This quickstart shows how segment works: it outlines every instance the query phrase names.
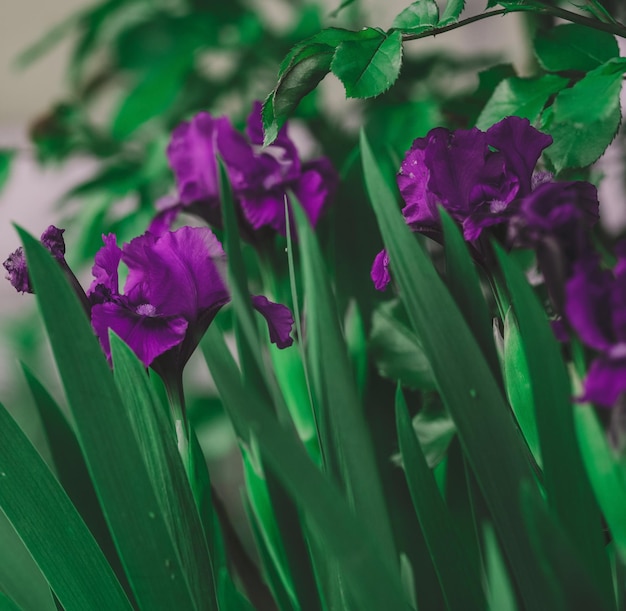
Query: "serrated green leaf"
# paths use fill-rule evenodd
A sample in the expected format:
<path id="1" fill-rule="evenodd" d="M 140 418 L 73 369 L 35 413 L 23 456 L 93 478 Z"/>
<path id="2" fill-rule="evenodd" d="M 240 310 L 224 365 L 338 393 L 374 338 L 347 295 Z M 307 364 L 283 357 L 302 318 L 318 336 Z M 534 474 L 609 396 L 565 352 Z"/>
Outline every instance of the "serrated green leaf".
<path id="1" fill-rule="evenodd" d="M 553 95 L 562 89 L 568 84 L 568 80 L 554 75 L 546 75 L 537 79 L 531 79 L 514 77 L 503 80 L 498 85 L 476 121 L 476 127 L 484 130 L 507 116 L 513 115 L 526 118 L 532 123 L 536 121 L 548 100 Z"/>
<path id="2" fill-rule="evenodd" d="M 439 19 L 439 9 L 435 0 L 417 0 L 410 5 L 395 17 L 392 23 L 392 28 L 397 28 L 405 32 L 417 33 L 433 27 L 436 25 Z"/>
<path id="3" fill-rule="evenodd" d="M 604 152 L 616 134 L 621 120 L 620 101 L 619 97 L 623 75 L 626 70 L 626 59 L 621 58 L 611 60 L 596 69 L 591 71 L 571 88 L 561 91 L 557 96 L 553 105 L 544 112 L 543 128 L 553 136 L 554 144 L 545 152 L 558 171 L 568 167 L 583 167 L 596 161 Z M 585 142 L 585 146 L 581 147 L 579 142 Z"/>
<path id="4" fill-rule="evenodd" d="M 77 296 L 73 291 L 58 264 L 41 244 L 26 232 L 18 229 L 25 250 L 29 272 L 37 295 L 38 303 L 65 391 L 79 442 L 106 517 L 139 605 L 147 608 L 176 607 L 182 606 L 193 608 L 195 604 L 185 578 L 185 573 L 161 511 L 159 503 L 128 415 L 102 351 Z"/>
<path id="5" fill-rule="evenodd" d="M 534 42 L 535 54 L 540 64 L 545 70 L 555 72 L 570 70 L 591 71 L 613 58 L 619 57 L 619 49 L 615 37 L 609 33 L 577 24 L 563 24 L 544 31 L 539 31 Z"/>
<path id="6" fill-rule="evenodd" d="M 57 597 L 67 611 L 104 607 L 114 609 L 133 609 L 101 551 L 80 516 L 55 478 L 24 434 L 4 407 L 0 404 L 0 490 L 1 508 L 9 519 L 29 550 Z"/>
<path id="7" fill-rule="evenodd" d="M 601 517 L 588 479 L 584 475 L 584 467 L 575 434 L 569 377 L 561 353 L 561 349 L 553 333 L 544 310 L 536 298 L 522 271 L 506 255 L 501 248 L 496 247 L 496 252 L 511 297 L 513 310 L 519 325 L 521 343 L 526 357 L 541 451 L 545 488 L 549 504 L 559 521 L 563 530 L 577 549 L 596 585 L 609 599 L 611 590 L 610 573 L 601 527 Z"/>
<path id="8" fill-rule="evenodd" d="M 323 476 L 307 455 L 300 442 L 292 432 L 284 429 L 271 414 L 269 409 L 242 384 L 238 369 L 216 326 L 211 326 L 201 344 L 203 352 L 225 405 L 235 422 L 243 420 L 254 424 L 254 434 L 265 463 L 282 482 L 307 519 L 307 523 L 323 543 L 328 554 L 335 558 L 344 582 L 362 611 L 378 611 L 382 608 L 409 609 L 399 579 L 380 558 L 377 546 L 370 534 L 370 525 L 366 528 L 358 517 L 353 514 L 338 489 Z"/>
<path id="9" fill-rule="evenodd" d="M 455 421 L 463 449 L 492 512 L 496 527 L 505 547 L 521 592 L 529 608 L 541 608 L 550 604 L 552 597 L 549 585 L 536 567 L 534 555 L 523 528 L 523 517 L 517 500 L 520 483 L 526 480 L 534 483 L 534 476 L 525 447 L 514 424 L 504 397 L 483 355 L 456 305 L 420 244 L 416 241 L 393 202 L 395 198 L 379 171 L 366 137 L 361 134 L 361 148 L 366 184 L 392 264 L 397 282 L 414 330 L 419 336 L 432 368 L 439 391 L 450 414 Z"/>
<path id="10" fill-rule="evenodd" d="M 399 74 L 402 61 L 402 36 L 400 31 L 392 31 L 387 34 L 371 27 L 360 31 L 359 40 L 348 40 L 339 44 L 332 60 L 331 71 L 343 82 L 346 92 L 346 96 L 350 98 L 364 98 L 377 96 L 389 89 L 396 80 Z"/>
<path id="11" fill-rule="evenodd" d="M 432 474 L 415 436 L 401 389 L 398 385 L 396 396 L 396 423 L 400 449 L 408 485 L 415 510 L 434 564 L 447 605 L 450 610 L 480 609 L 485 607 L 485 600 L 478 568 L 467 554 Z"/>
<path id="12" fill-rule="evenodd" d="M 403 319 L 407 315 L 401 316 L 403 308 L 398 302 L 390 301 L 380 305 L 373 311 L 369 343 L 369 350 L 380 375 L 400 382 L 405 386 L 415 389 L 429 390 L 434 389 L 434 381 L 431 369 L 418 338 Z"/>
<path id="13" fill-rule="evenodd" d="M 458 21 L 459 17 L 463 10 L 465 5 L 465 0 L 447 0 L 444 11 L 437 25 L 438 27 L 442 27 L 449 25 Z"/>

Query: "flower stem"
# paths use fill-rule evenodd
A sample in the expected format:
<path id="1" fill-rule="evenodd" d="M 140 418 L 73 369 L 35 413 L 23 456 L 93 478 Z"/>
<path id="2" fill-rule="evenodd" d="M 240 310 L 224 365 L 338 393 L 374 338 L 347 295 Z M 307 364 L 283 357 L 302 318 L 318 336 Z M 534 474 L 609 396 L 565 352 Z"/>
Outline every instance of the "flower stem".
<path id="1" fill-rule="evenodd" d="M 189 428 L 186 413 L 184 393 L 182 378 L 182 373 L 176 373 L 163 377 L 176 435 L 178 448 L 185 470 L 191 482 L 193 471 L 192 466 L 191 445 L 189 441 Z"/>
<path id="2" fill-rule="evenodd" d="M 531 12 L 553 16 L 574 23 L 609 33 L 622 38 L 626 38 L 626 27 L 620 24 L 607 23 L 572 12 L 561 8 L 545 5 L 540 2 L 532 2 L 528 4 L 493 10 L 458 21 L 449 25 L 437 28 L 433 28 L 426 31 L 415 34 L 403 34 L 402 41 L 410 41 L 437 35 L 495 16 L 518 12 Z"/>

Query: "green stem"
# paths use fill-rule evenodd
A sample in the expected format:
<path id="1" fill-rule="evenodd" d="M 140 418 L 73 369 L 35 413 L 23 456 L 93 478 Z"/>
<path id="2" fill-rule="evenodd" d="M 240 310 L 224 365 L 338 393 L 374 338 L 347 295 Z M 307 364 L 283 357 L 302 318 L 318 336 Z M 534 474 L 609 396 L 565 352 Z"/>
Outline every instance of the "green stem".
<path id="1" fill-rule="evenodd" d="M 498 9 L 479 14 L 443 27 L 435 28 L 416 34 L 404 34 L 402 38 L 405 41 L 410 41 L 437 35 L 495 16 L 518 12 L 531 12 L 553 16 L 570 22 L 575 23 L 609 33 L 622 38 L 626 38 L 626 27 L 618 24 L 606 23 L 563 9 L 532 2 L 534 3 L 529 4 Z"/>
<path id="2" fill-rule="evenodd" d="M 163 377 L 168 398 L 172 419 L 175 429 L 179 452 L 186 472 L 190 480 L 193 474 L 189 426 L 186 414 L 185 400 L 183 386 L 182 373 L 177 373 Z"/>

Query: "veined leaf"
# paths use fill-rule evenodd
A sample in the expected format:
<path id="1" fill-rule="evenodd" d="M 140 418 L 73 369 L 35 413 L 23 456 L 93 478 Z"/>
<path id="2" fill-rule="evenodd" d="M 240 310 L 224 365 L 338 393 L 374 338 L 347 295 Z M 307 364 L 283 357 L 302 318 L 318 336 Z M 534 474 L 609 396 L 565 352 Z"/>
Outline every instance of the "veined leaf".
<path id="1" fill-rule="evenodd" d="M 358 40 L 348 40 L 339 44 L 332 60 L 331 71 L 344 83 L 347 98 L 364 98 L 377 96 L 389 89 L 398 77 L 402 61 L 402 36 L 400 31 L 395 30 L 386 34 L 378 29 L 367 28 L 360 31 Z"/>
<path id="2" fill-rule="evenodd" d="M 73 291 L 58 264 L 41 244 L 26 232 L 18 229 L 25 251 L 30 274 L 75 425 L 76 433 L 104 512 L 139 605 L 146 608 L 179 607 L 195 608 L 195 604 L 173 541 L 170 535 L 128 414 L 114 382 L 105 358 L 77 296 Z"/>
<path id="3" fill-rule="evenodd" d="M 392 23 L 392 27 L 402 30 L 404 32 L 417 33 L 431 28 L 435 26 L 439 19 L 439 9 L 435 0 L 417 0 L 410 5 L 397 15 Z"/>
<path id="4" fill-rule="evenodd" d="M 609 33 L 576 24 L 562 24 L 545 31 L 539 31 L 534 42 L 535 55 L 543 68 L 548 71 L 556 72 L 568 70 L 578 70 L 587 72 L 596 68 L 613 58 L 619 57 L 619 49 L 615 37 Z"/>
<path id="5" fill-rule="evenodd" d="M 568 84 L 568 80 L 554 75 L 546 75 L 536 79 L 530 79 L 515 77 L 509 78 L 500 82 L 475 123 L 478 128 L 484 130 L 506 117 L 512 115 L 527 118 L 532 124 L 537 120 L 549 98 L 562 89 Z"/>
<path id="6" fill-rule="evenodd" d="M 73 505 L 47 466 L 4 407 L 0 404 L 0 491 L 1 507 L 26 545 L 57 597 L 67 611 L 101 608 L 126 609 L 130 611 L 132 607 L 101 551 Z"/>
<path id="7" fill-rule="evenodd" d="M 447 605 L 449 610 L 481 609 L 485 607 L 485 598 L 480 585 L 481 581 L 478 567 L 467 554 L 446 506 L 437 487 L 434 477 L 427 464 L 414 432 L 401 389 L 398 385 L 396 396 L 396 414 L 398 438 L 406 476 L 414 507 L 433 561 Z"/>
<path id="8" fill-rule="evenodd" d="M 551 587 L 536 566 L 535 557 L 523 527 L 523 518 L 518 500 L 519 487 L 526 479 L 534 487 L 534 476 L 527 454 L 500 388 L 464 319 L 428 257 L 403 220 L 399 210 L 394 209 L 395 198 L 378 169 L 366 137 L 362 133 L 361 146 L 366 184 L 393 267 L 395 277 L 412 324 L 421 341 L 431 366 L 439 391 L 450 414 L 455 421 L 464 452 L 488 503 L 515 574 L 521 593 L 529 608 L 543 608 L 553 599 Z"/>

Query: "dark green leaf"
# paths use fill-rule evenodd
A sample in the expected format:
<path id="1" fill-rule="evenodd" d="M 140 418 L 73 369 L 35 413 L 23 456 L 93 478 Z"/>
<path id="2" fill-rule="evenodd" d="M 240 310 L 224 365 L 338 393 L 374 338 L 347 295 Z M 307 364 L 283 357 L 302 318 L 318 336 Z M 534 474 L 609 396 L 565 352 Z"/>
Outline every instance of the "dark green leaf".
<path id="1" fill-rule="evenodd" d="M 407 315 L 401 316 L 403 307 L 398 302 L 390 301 L 382 304 L 374 310 L 369 342 L 370 353 L 380 375 L 402 383 L 409 388 L 429 390 L 434 388 L 434 382 L 430 366 L 417 337 L 403 319 Z"/>
<path id="2" fill-rule="evenodd" d="M 106 517 L 139 605 L 148 608 L 193 608 L 194 602 L 175 545 L 171 537 L 163 515 L 128 414 L 113 380 L 112 374 L 79 300 L 73 291 L 58 264 L 41 244 L 26 232 L 18 228 L 26 254 L 28 267 L 73 418 L 78 439 Z"/>
<path id="3" fill-rule="evenodd" d="M 399 74 L 402 61 L 402 36 L 400 31 L 392 31 L 387 34 L 371 27 L 360 31 L 358 40 L 350 40 L 340 43 L 337 48 L 331 66 L 332 72 L 341 80 L 345 88 L 347 97 L 360 98 L 374 97 L 386 91 L 395 81 Z"/>
<path id="4" fill-rule="evenodd" d="M 255 611 L 250 602 L 238 591 L 226 569 L 224 569 L 220 572 L 219 577 L 220 609 L 231 611 Z"/>
<path id="5" fill-rule="evenodd" d="M 0 590 L 0 611 L 21 611 L 20 607 L 10 598 Z"/>
<path id="6" fill-rule="evenodd" d="M 94 539 L 69 499 L 42 459 L 4 407 L 0 405 L 0 491 L 1 507 L 26 545 L 56 595 L 67 611 L 101 608 L 120 609 L 133 609 L 120 585 Z"/>
<path id="7" fill-rule="evenodd" d="M 532 124 L 536 121 L 548 100 L 553 95 L 565 87 L 568 83 L 567 79 L 552 75 L 546 75 L 540 78 L 532 79 L 513 77 L 501 81 L 481 113 L 476 123 L 477 128 L 484 130 L 507 116 L 513 115 L 529 119 Z"/>
<path id="8" fill-rule="evenodd" d="M 537 552 L 539 566 L 553 585 L 555 592 L 559 598 L 559 604 L 552 606 L 570 611 L 587 611 L 591 609 L 601 611 L 612 611 L 615 607 L 612 592 L 603 592 L 601 584 L 594 579 L 588 570 L 588 559 L 581 556 L 579 550 L 574 547 L 562 528 L 563 522 L 554 518 L 537 490 L 531 488 L 525 483 L 521 489 L 521 499 L 531 543 Z"/>
<path id="9" fill-rule="evenodd" d="M 457 21 L 464 8 L 465 0 L 447 0 L 445 8 L 440 20 L 437 26 L 442 27 L 448 25 Z"/>
<path id="10" fill-rule="evenodd" d="M 516 597 L 508 573 L 507 566 L 502 555 L 494 530 L 490 523 L 486 523 L 483 529 L 485 542 L 486 569 L 488 589 L 489 607 L 489 611 L 517 611 Z"/>
<path id="11" fill-rule="evenodd" d="M 144 367 L 129 347 L 117 336 L 110 332 L 111 351 L 114 368 L 114 377 L 136 435 L 154 488 L 158 493 L 158 498 L 164 518 L 174 541 L 198 609 L 218 610 L 213 575 L 205 535 L 181 457 L 183 455 L 188 464 L 192 464 L 190 442 L 186 440 L 187 448 L 180 437 L 188 434 L 180 421 L 174 423 L 155 393 Z"/>
<path id="12" fill-rule="evenodd" d="M 613 58 L 619 57 L 619 51 L 616 39 L 612 34 L 577 24 L 562 24 L 545 31 L 540 31 L 535 39 L 534 45 L 535 53 L 540 64 L 545 70 L 554 72 L 570 70 L 578 70 L 586 72 L 594 69 Z"/>
<path id="13" fill-rule="evenodd" d="M 381 561 L 378 546 L 370 535 L 371 523 L 366 527 L 350 510 L 339 490 L 324 477 L 307 455 L 300 442 L 293 433 L 284 429 L 271 414 L 268 407 L 260 404 L 259 398 L 243 385 L 237 367 L 216 326 L 211 326 L 201 345 L 221 396 L 234 421 L 245 421 L 253 424 L 255 440 L 267 465 L 283 483 L 286 489 L 298 504 L 309 525 L 315 532 L 329 555 L 336 559 L 346 585 L 363 611 L 377 611 L 388 608 L 401 610 L 408 608 L 398 576 L 391 571 L 387 563 Z"/>
<path id="14" fill-rule="evenodd" d="M 525 447 L 511 416 L 509 408 L 483 354 L 456 305 L 423 249 L 407 227 L 399 211 L 394 208 L 395 197 L 381 176 L 366 138 L 362 133 L 361 146 L 366 184 L 390 258 L 401 296 L 414 329 L 419 336 L 435 377 L 438 389 L 450 414 L 455 421 L 463 449 L 492 512 L 495 524 L 513 568 L 521 593 L 530 608 L 542 608 L 550 603 L 551 591 L 543 576 L 539 573 L 524 528 L 518 497 L 519 486 L 523 480 L 534 482 L 534 476 Z"/>
<path id="15" fill-rule="evenodd" d="M 0 193 L 7 182 L 10 175 L 11 167 L 16 154 L 16 152 L 12 150 L 0 150 Z"/>
<path id="16" fill-rule="evenodd" d="M 439 19 L 439 11 L 437 3 L 433 0 L 417 0 L 410 5 L 397 15 L 392 23 L 392 27 L 411 33 L 417 33 L 433 27 L 436 25 Z"/>
<path id="17" fill-rule="evenodd" d="M 414 507 L 435 567 L 448 608 L 452 610 L 481 609 L 485 607 L 485 598 L 480 585 L 481 581 L 478 566 L 473 563 L 464 546 L 438 489 L 437 485 L 415 436 L 401 389 L 398 385 L 396 396 L 396 416 L 399 444 L 407 481 Z"/>
<path id="18" fill-rule="evenodd" d="M 522 271 L 498 247 L 496 252 L 503 271 L 511 298 L 513 310 L 519 326 L 521 343 L 526 356 L 541 450 L 545 487 L 548 501 L 559 521 L 562 528 L 578 551 L 596 586 L 610 599 L 611 588 L 610 572 L 601 529 L 601 516 L 585 471 L 575 433 L 571 399 L 571 390 L 568 373 L 562 356 L 560 346 L 553 333 L 544 310 L 536 298 Z"/>
<path id="19" fill-rule="evenodd" d="M 414 418 L 412 424 L 416 435 L 429 468 L 434 468 L 443 459 L 456 432 L 456 427 L 453 420 L 443 407 L 438 399 L 426 403 Z"/>
<path id="20" fill-rule="evenodd" d="M 302 265 L 303 291 L 307 297 L 306 324 L 311 378 L 317 399 L 318 412 L 315 417 L 319 428 L 323 455 L 327 458 L 329 470 L 342 484 L 353 509 L 370 527 L 372 535 L 376 541 L 381 559 L 391 567 L 396 565 L 397 556 L 370 433 L 367 427 L 346 348 L 327 271 L 316 236 L 302 208 L 297 204 L 293 206 L 299 242 Z"/>

